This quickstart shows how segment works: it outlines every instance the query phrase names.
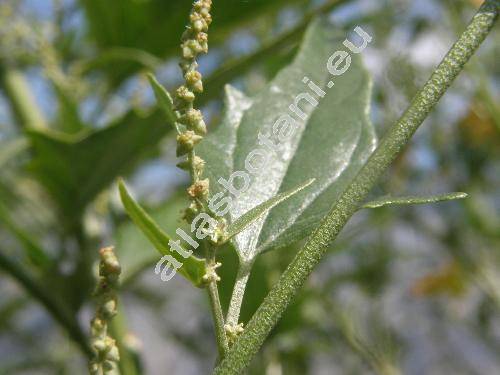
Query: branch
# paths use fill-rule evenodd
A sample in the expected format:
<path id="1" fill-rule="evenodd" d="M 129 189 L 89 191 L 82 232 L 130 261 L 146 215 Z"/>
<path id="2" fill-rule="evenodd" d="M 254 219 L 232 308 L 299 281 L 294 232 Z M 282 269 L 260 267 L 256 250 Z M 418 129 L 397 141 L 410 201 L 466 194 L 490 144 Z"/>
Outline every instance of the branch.
<path id="1" fill-rule="evenodd" d="M 12 113 L 19 127 L 24 129 L 33 128 L 31 129 L 41 128 L 45 128 L 46 124 L 43 115 L 38 106 L 22 73 L 16 70 L 4 66 L 0 66 L 0 83 L 6 97 L 10 103 Z"/>
<path id="2" fill-rule="evenodd" d="M 276 324 L 287 307 L 303 285 L 315 266 L 319 263 L 329 246 L 350 218 L 355 213 L 379 178 L 394 160 L 463 68 L 466 63 L 489 33 L 497 19 L 500 6 L 500 0 L 486 0 L 469 25 L 442 61 L 425 85 L 415 97 L 401 118 L 390 128 L 378 147 L 351 183 L 342 194 L 329 213 L 310 237 L 305 245 L 297 254 L 251 319 L 242 335 L 230 349 L 225 359 L 216 368 L 213 374 L 239 374 L 250 362 L 261 346 L 271 330 Z"/>

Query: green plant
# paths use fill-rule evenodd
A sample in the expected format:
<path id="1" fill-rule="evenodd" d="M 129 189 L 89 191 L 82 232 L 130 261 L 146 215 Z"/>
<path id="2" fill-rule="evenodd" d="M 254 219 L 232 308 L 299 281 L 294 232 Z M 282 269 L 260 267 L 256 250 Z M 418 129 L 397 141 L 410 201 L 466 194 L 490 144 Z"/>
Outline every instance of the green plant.
<path id="1" fill-rule="evenodd" d="M 211 0 L 195 2 L 191 15 L 191 22 L 182 40 L 183 59 L 181 65 L 187 84 L 177 89 L 174 102 L 154 78 L 150 79 L 159 104 L 170 122 L 174 122 L 177 132 L 177 156 L 187 155 L 187 160 L 178 166 L 189 171 L 192 181 L 187 193 L 192 201 L 184 216 L 193 231 L 202 231 L 201 244 L 205 257 L 204 268 L 192 254 L 192 250 L 165 248 L 165 243 L 171 241 L 132 199 L 122 183 L 120 187 L 123 201 L 130 215 L 162 254 L 171 257 L 169 266 L 178 269 L 197 286 L 205 286 L 208 292 L 215 326 L 220 362 L 214 372 L 218 374 L 237 374 L 245 368 L 332 242 L 353 214 L 360 208 L 374 208 L 389 204 L 405 204 L 426 203 L 466 197 L 463 192 L 430 197 L 384 198 L 368 203 L 363 203 L 374 184 L 400 152 L 485 38 L 497 19 L 500 5 L 498 1 L 486 1 L 458 40 L 401 117 L 387 132 L 376 149 L 372 151 L 375 139 L 367 113 L 369 94 L 368 80 L 355 55 L 356 76 L 347 74 L 335 85 L 343 97 L 342 106 L 348 101 L 347 110 L 342 109 L 337 97 L 327 106 L 326 90 L 334 85 L 322 75 L 321 67 L 331 51 L 332 31 L 320 22 L 314 22 L 307 32 L 300 50 L 292 65 L 284 70 L 256 97 L 250 99 L 233 88 L 226 88 L 226 112 L 220 127 L 199 145 L 207 131 L 200 111 L 193 109 L 196 92 L 202 92 L 201 76 L 196 70 L 196 54 L 206 51 L 206 33 L 211 20 L 210 13 Z M 263 251 L 285 246 L 306 236 L 316 227 L 245 328 L 238 320 L 246 284 L 256 256 Z M 228 312 L 224 318 L 219 298 L 217 284 L 220 280 L 215 269 L 221 265 L 215 260 L 223 245 L 231 238 L 239 257 L 239 268 Z M 315 99 L 309 94 L 304 94 L 289 107 L 300 118 L 295 120 L 289 115 L 273 124 L 302 121 L 308 133 L 287 137 L 281 133 L 285 146 L 278 145 L 262 134 L 279 133 L 269 126 L 286 107 L 290 94 L 309 81 L 319 83 L 311 87 L 320 98 Z M 263 156 L 264 172 L 243 157 L 259 144 L 272 149 L 275 157 Z M 312 181 L 286 193 L 278 200 L 271 198 L 275 192 L 284 190 L 306 176 L 310 169 L 320 180 L 317 188 L 306 189 Z M 328 155 L 314 147 L 319 140 L 323 140 L 322 148 L 334 153 L 336 145 L 352 142 L 354 152 L 342 147 L 342 154 L 330 165 L 322 160 Z M 225 196 L 221 186 L 233 193 L 235 201 L 224 202 L 229 209 L 219 216 L 208 198 Z M 299 107 L 299 100 L 305 98 L 310 103 L 308 111 Z M 237 171 L 244 165 L 255 181 Z M 244 187 L 235 187 L 236 176 L 242 178 Z M 321 125 L 330 121 L 336 133 Z M 200 214 L 206 218 L 200 226 L 195 226 Z M 342 178 L 329 177 L 340 173 L 331 168 L 341 168 Z M 186 241 L 196 249 L 199 244 Z M 298 216 L 291 212 L 301 209 Z"/>
<path id="2" fill-rule="evenodd" d="M 14 5 L 0 3 L 0 119 L 4 106 L 10 110 L 9 127 L 0 122 L 0 270 L 15 281 L 31 299 L 10 290 L 0 303 L 0 332 L 15 336 L 23 350 L 21 362 L 0 363 L 0 373 L 27 370 L 74 373 L 74 363 L 90 362 L 90 373 L 143 374 L 143 359 L 155 354 L 156 348 L 144 347 L 143 354 L 125 318 L 129 310 L 151 309 L 157 317 L 170 300 L 160 293 L 176 289 L 176 294 L 206 293 L 218 353 L 215 365 L 202 324 L 193 336 L 172 325 L 162 324 L 167 336 L 195 356 L 209 358 L 216 374 L 260 373 L 307 373 L 316 350 L 329 346 L 352 355 L 379 374 L 401 374 L 396 342 L 399 338 L 377 307 L 361 318 L 361 311 L 346 309 L 342 300 L 332 296 L 340 284 L 355 283 L 375 303 L 389 278 L 391 265 L 402 258 L 384 236 L 382 229 L 407 220 L 413 227 L 446 244 L 449 254 L 445 265 L 417 280 L 411 290 L 417 295 L 444 293 L 457 298 L 473 284 L 483 292 L 474 327 L 485 343 L 496 340 L 490 329 L 499 304 L 494 251 L 498 242 L 498 217 L 483 200 L 491 183 L 499 121 L 494 90 L 488 80 L 499 71 L 486 72 L 478 61 L 467 62 L 494 26 L 500 7 L 499 0 L 487 0 L 419 92 L 415 69 L 402 54 L 391 60 L 397 68 L 387 73 L 388 88 L 398 80 L 407 99 L 416 94 L 399 120 L 378 141 L 373 123 L 393 122 L 390 89 L 376 85 L 373 95 L 371 78 L 362 61 L 364 47 L 377 45 L 387 29 L 398 29 L 400 13 L 389 1 L 376 11 L 359 14 L 340 27 L 322 17 L 348 0 L 328 0 L 316 8 L 304 1 L 260 0 L 235 4 L 232 0 L 212 0 L 155 2 L 120 1 L 110 7 L 97 0 L 79 0 L 69 8 L 54 0 L 55 22 L 47 28 L 17 19 Z M 465 179 L 442 189 L 469 192 L 398 196 L 403 181 L 415 179 L 403 173 L 377 184 L 389 166 L 401 167 L 406 145 L 463 68 L 477 84 L 469 99 L 468 126 L 444 135 L 433 128 L 432 146 L 436 153 L 453 151 L 453 156 L 439 164 L 439 173 L 447 174 L 454 165 L 467 164 Z M 168 154 L 175 142 L 176 164 L 190 179 L 186 192 L 182 180 L 165 181 L 171 189 L 183 189 L 152 209 L 143 195 L 135 199 L 129 187 L 145 181 L 137 172 L 143 161 L 175 158 Z M 75 345 L 53 353 L 19 328 L 23 320 L 17 318 L 32 299 L 45 309 L 49 316 Z M 461 210 L 448 216 L 447 231 L 434 230 L 415 218 L 418 209 L 389 210 L 382 207 L 433 203 L 466 198 L 463 203 L 439 208 Z M 322 258 L 348 248 L 352 268 L 326 275 L 320 271 L 321 282 L 310 276 Z M 243 28 L 260 42 L 259 48 L 227 60 L 229 37 Z M 183 82 L 175 91 L 162 85 L 165 62 L 179 54 L 179 30 Z M 441 5 L 458 33 L 472 5 L 465 0 Z M 198 56 L 208 53 L 208 39 L 222 57 L 214 72 L 200 73 Z M 86 39 L 67 31 L 66 22 L 77 8 L 85 13 Z M 280 27 L 282 7 L 300 13 L 299 21 L 283 33 Z M 97 308 L 90 325 L 81 323 L 82 312 L 95 296 Z M 30 80 L 39 73 L 51 92 L 40 96 Z M 140 276 L 154 271 L 160 288 L 142 285 Z M 115 100 L 126 97 L 123 113 L 116 118 Z M 409 26 L 415 35 L 430 26 L 417 21 Z M 364 221 L 342 230 L 357 211 Z M 357 240 L 371 230 L 381 239 Z M 217 106 L 221 92 L 225 94 L 221 115 Z M 236 80 L 249 94 L 227 84 Z M 146 104 L 152 93 L 157 104 L 149 109 Z M 369 327 L 368 334 L 358 328 L 360 319 Z M 147 252 L 148 242 L 161 254 Z M 474 254 L 467 253 L 468 243 L 474 243 Z M 114 242 L 117 256 L 110 247 L 95 251 Z M 38 107 L 45 95 L 53 99 Z M 77 360 L 72 350 L 79 350 L 83 357 Z M 115 199 L 116 181 L 121 202 Z M 167 87 L 176 81 L 167 76 Z M 259 361 L 250 362 L 260 350 Z M 276 36 L 267 37 L 276 26 Z M 178 274 L 186 280 L 172 280 Z"/>

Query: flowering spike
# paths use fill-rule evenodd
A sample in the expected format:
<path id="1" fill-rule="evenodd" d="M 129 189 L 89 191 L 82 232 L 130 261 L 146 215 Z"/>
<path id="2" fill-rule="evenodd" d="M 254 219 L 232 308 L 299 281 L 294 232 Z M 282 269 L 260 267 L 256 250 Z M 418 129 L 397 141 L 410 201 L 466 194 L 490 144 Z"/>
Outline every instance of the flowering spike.
<path id="1" fill-rule="evenodd" d="M 197 69 L 196 57 L 201 53 L 208 53 L 208 28 L 212 21 L 210 13 L 212 0 L 197 0 L 193 4 L 189 17 L 189 23 L 181 38 L 181 57 L 180 66 L 186 83 L 178 88 L 175 95 L 175 108 L 180 115 L 178 122 L 185 126 L 185 131 L 179 133 L 177 137 L 177 156 L 187 155 L 187 159 L 178 164 L 179 168 L 190 171 L 192 183 L 187 192 L 194 202 L 184 213 L 184 217 L 187 221 L 191 221 L 196 213 L 202 211 L 209 193 L 208 180 L 200 180 L 206 162 L 195 154 L 195 145 L 202 140 L 207 131 L 205 122 L 201 111 L 192 107 L 197 94 L 203 92 L 202 75 Z"/>
<path id="2" fill-rule="evenodd" d="M 97 309 L 95 317 L 91 321 L 91 346 L 95 356 L 90 360 L 89 368 L 90 374 L 103 374 L 112 371 L 120 360 L 118 348 L 114 340 L 107 334 L 109 321 L 117 314 L 117 297 L 116 290 L 118 286 L 118 279 L 121 272 L 121 267 L 113 251 L 113 247 L 107 247 L 100 250 L 99 276 L 99 281 L 94 294 L 97 301 Z"/>

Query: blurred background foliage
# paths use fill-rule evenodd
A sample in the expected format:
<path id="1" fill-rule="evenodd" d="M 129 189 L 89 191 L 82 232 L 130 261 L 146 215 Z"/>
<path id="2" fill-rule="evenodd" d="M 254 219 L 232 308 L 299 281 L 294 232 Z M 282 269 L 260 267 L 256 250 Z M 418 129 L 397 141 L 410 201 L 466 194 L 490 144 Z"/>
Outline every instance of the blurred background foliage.
<path id="1" fill-rule="evenodd" d="M 95 0 L 2 0 L 0 8 L 0 374 L 85 374 L 85 338 L 92 306 L 90 295 L 95 282 L 97 250 L 104 245 L 115 245 L 124 269 L 121 314 L 113 326 L 125 359 L 121 369 L 124 374 L 209 373 L 216 351 L 205 295 L 179 278 L 163 284 L 152 270 L 157 254 L 124 215 L 115 184 L 117 176 L 126 176 L 136 195 L 168 232 L 174 233 L 185 200 L 186 175 L 175 168 L 175 139 L 156 108 L 144 73 L 152 70 L 169 89 L 181 81 L 177 60 L 179 40 L 190 8 L 190 1 L 128 0 L 106 2 Z M 373 194 L 399 195 L 425 192 L 466 191 L 468 200 L 413 207 L 383 208 L 357 214 L 281 321 L 248 371 L 252 374 L 491 374 L 500 372 L 500 42 L 500 33 L 497 27 Z M 374 38 L 362 57 L 373 78 L 372 118 L 379 136 L 397 118 L 480 4 L 476 0 L 353 0 L 349 1 L 215 0 L 209 54 L 199 61 L 207 89 L 200 99 L 211 128 L 218 125 L 223 84 L 230 83 L 252 95 L 292 58 L 305 26 L 316 14 L 323 14 L 345 31 L 361 24 Z M 298 249 L 299 244 L 260 256 L 250 281 L 242 314 L 245 323 Z M 229 247 L 222 254 L 221 299 L 227 307 L 237 258 Z"/>

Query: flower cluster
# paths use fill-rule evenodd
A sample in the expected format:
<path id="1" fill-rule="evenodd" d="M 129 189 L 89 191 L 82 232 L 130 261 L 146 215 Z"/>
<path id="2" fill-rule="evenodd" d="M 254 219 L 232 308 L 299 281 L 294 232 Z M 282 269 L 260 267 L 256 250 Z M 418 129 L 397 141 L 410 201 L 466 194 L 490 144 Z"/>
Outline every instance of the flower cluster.
<path id="1" fill-rule="evenodd" d="M 113 251 L 113 247 L 107 247 L 100 250 L 99 281 L 94 294 L 97 300 L 97 308 L 96 315 L 91 322 L 91 346 L 94 352 L 94 356 L 90 363 L 90 373 L 99 375 L 112 371 L 119 359 L 119 352 L 115 342 L 107 333 L 110 320 L 117 314 L 117 296 L 116 291 L 118 284 L 118 280 L 121 269 L 120 265 Z"/>
<path id="2" fill-rule="evenodd" d="M 201 111 L 194 108 L 193 104 L 196 94 L 203 92 L 202 75 L 197 69 L 196 57 L 201 53 L 208 53 L 208 40 L 207 31 L 212 20 L 210 13 L 212 0 L 199 0 L 194 2 L 189 18 L 190 22 L 182 36 L 181 43 L 182 58 L 180 64 L 185 81 L 175 92 L 175 108 L 179 115 L 178 121 L 181 126 L 177 138 L 177 156 L 187 155 L 187 159 L 177 165 L 182 169 L 188 170 L 191 174 L 192 184 L 188 189 L 188 194 L 192 200 L 190 207 L 185 211 L 184 218 L 190 223 L 197 213 L 202 212 L 209 192 L 209 179 L 200 179 L 206 162 L 195 154 L 194 148 L 203 138 L 206 133 L 206 126 Z"/>
<path id="3" fill-rule="evenodd" d="M 233 324 L 225 324 L 224 327 L 228 340 L 230 345 L 234 344 L 238 338 L 244 331 L 243 323 Z"/>

